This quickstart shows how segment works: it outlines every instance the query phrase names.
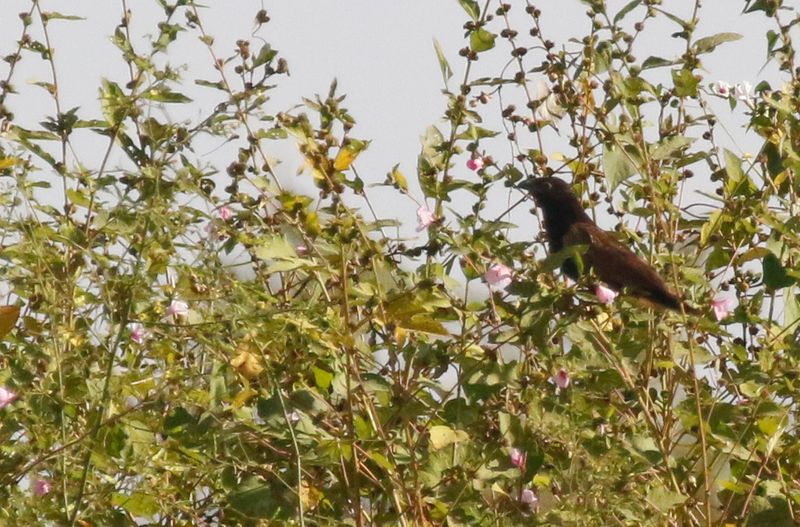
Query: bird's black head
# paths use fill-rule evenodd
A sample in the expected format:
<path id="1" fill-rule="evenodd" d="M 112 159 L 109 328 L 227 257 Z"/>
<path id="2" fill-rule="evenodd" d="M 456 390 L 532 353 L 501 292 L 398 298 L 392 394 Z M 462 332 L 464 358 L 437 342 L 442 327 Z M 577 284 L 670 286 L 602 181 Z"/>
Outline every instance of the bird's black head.
<path id="1" fill-rule="evenodd" d="M 545 208 L 549 205 L 559 203 L 568 202 L 576 199 L 569 185 L 564 181 L 555 177 L 540 177 L 538 178 L 529 178 L 518 185 L 518 188 L 522 189 L 530 193 L 541 207 Z"/>

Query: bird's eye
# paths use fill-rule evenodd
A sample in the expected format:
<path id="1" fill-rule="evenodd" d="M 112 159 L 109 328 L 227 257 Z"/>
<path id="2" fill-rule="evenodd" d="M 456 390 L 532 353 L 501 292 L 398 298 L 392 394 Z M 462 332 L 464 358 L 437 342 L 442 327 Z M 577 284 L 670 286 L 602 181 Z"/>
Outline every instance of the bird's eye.
<path id="1" fill-rule="evenodd" d="M 552 185 L 551 181 L 547 180 L 546 180 L 544 181 L 543 182 L 543 187 L 548 190 L 552 189 Z"/>

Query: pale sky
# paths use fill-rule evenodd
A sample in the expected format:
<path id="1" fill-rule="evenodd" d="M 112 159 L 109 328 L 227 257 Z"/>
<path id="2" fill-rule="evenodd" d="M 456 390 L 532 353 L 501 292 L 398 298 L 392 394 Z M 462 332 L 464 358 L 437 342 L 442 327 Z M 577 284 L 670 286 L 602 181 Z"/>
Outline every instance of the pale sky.
<path id="1" fill-rule="evenodd" d="M 373 141 L 356 165 L 366 182 L 380 182 L 397 162 L 410 180 L 416 199 L 423 198 L 413 180 L 421 134 L 432 124 L 438 124 L 446 103 L 441 91 L 443 84 L 432 42 L 438 38 L 455 72 L 450 87 L 455 90 L 465 66 L 457 51 L 466 44 L 462 24 L 468 19 L 456 0 L 264 0 L 207 0 L 201 14 L 207 32 L 215 38 L 214 48 L 221 57 L 231 54 L 238 38 L 252 38 L 254 48 L 259 41 L 251 36 L 255 11 L 264 7 L 272 19 L 259 34 L 289 61 L 291 77 L 280 77 L 267 110 L 277 113 L 299 103 L 301 98 L 326 93 L 331 80 L 338 77 L 340 93 L 348 94 L 345 104 L 358 122 L 351 135 Z M 103 76 L 124 84 L 128 73 L 109 39 L 122 14 L 122 1 L 104 0 L 40 1 L 43 10 L 83 16 L 83 21 L 54 21 L 48 26 L 56 54 L 63 109 L 80 106 L 82 118 L 100 118 L 96 92 Z M 767 29 L 762 14 L 740 15 L 742 1 L 705 0 L 697 37 L 725 31 L 739 32 L 746 38 L 724 45 L 703 60 L 708 74 L 705 84 L 719 78 L 734 82 L 775 78 L 774 66 L 759 73 L 766 56 L 765 34 Z M 41 61 L 25 57 L 13 79 L 20 94 L 6 101 L 23 125 L 32 127 L 55 110 L 45 91 L 28 83 L 50 78 Z M 577 0 L 543 0 L 535 4 L 543 11 L 541 25 L 548 38 L 560 45 L 569 38 L 582 36 L 588 28 L 585 5 Z M 197 77 L 216 80 L 206 48 L 193 36 L 183 35 L 173 47 L 170 59 L 173 65 L 188 64 L 187 80 Z M 647 39 L 639 44 L 638 58 L 655 55 L 668 58 L 680 55 L 683 41 L 669 37 L 678 27 L 662 17 L 646 29 Z M 3 0 L 0 10 L 0 55 L 13 52 L 22 27 L 17 13 L 30 9 L 29 0 Z M 391 203 L 391 208 L 378 213 L 404 220 L 404 234 L 413 235 L 415 202 L 397 199 L 391 190 L 367 189 L 377 204 Z M 186 91 L 195 101 L 182 108 L 171 106 L 167 109 L 176 118 L 197 117 L 221 101 L 221 93 L 189 83 Z M 743 111 L 730 112 L 723 100 L 713 106 L 733 138 L 724 145 L 739 153 L 757 148 L 758 143 L 743 140 Z M 153 0 L 128 0 L 127 5 L 133 12 L 131 31 L 139 37 L 154 32 L 160 9 Z M 286 181 L 292 180 L 297 166 L 295 147 L 289 142 L 270 144 L 272 154 L 287 161 L 278 171 Z M 491 51 L 474 66 L 474 76 L 497 76 L 509 53 Z M 686 18 L 695 4 L 690 0 L 666 0 L 661 7 Z M 90 164 L 97 161 L 101 152 L 89 142 L 77 145 L 83 163 Z M 487 127 L 499 129 L 498 107 L 490 107 Z M 512 1 L 521 30 L 527 27 L 520 3 Z M 508 152 L 499 141 L 495 159 L 508 162 Z M 609 1 L 613 13 L 626 4 L 627 0 Z M 312 191 L 308 177 L 297 188 Z M 0 63 L 0 78 L 6 78 L 7 63 Z M 466 172 L 460 159 L 455 172 Z M 498 47 L 509 47 L 505 41 L 497 39 Z M 503 211 L 508 195 L 497 206 Z"/>

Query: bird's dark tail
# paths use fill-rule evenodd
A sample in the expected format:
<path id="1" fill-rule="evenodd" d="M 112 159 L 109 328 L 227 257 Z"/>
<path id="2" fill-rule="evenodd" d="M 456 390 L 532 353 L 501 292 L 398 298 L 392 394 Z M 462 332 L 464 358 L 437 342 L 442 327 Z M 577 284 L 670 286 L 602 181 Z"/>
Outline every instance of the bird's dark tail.
<path id="1" fill-rule="evenodd" d="M 646 303 L 656 307 L 669 309 L 679 313 L 682 311 L 688 314 L 695 315 L 699 315 L 701 311 L 689 305 L 683 300 L 675 294 L 668 290 L 651 290 L 642 298 Z"/>

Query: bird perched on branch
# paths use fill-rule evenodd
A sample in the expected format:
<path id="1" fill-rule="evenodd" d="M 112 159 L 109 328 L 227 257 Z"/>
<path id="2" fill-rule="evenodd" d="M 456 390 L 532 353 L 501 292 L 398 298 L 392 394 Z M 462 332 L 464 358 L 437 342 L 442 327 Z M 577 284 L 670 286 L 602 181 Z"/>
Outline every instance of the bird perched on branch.
<path id="1" fill-rule="evenodd" d="M 680 312 L 682 304 L 687 312 L 695 311 L 684 305 L 680 297 L 667 286 L 665 282 L 651 266 L 618 241 L 612 234 L 599 228 L 586 213 L 566 182 L 554 177 L 528 178 L 517 186 L 530 193 L 543 212 L 544 218 L 543 223 L 547 234 L 550 252 L 554 254 L 574 246 L 586 246 L 585 252 L 567 257 L 561 267 L 565 274 L 577 281 L 580 275 L 589 272 L 613 289 L 643 301 L 648 304 Z"/>

